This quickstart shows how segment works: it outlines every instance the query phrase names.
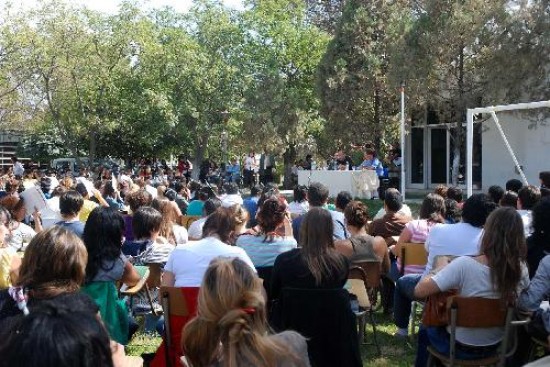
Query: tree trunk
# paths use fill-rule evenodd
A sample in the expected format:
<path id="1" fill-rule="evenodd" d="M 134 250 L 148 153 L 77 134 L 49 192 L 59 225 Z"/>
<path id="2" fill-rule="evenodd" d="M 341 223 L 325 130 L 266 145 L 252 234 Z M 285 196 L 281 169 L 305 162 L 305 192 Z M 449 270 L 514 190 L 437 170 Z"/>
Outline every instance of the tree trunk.
<path id="1" fill-rule="evenodd" d="M 89 163 L 92 168 L 93 166 L 93 162 L 95 161 L 97 152 L 97 133 L 96 131 L 92 131 L 90 132 L 89 153 Z"/>
<path id="2" fill-rule="evenodd" d="M 286 191 L 293 188 L 292 175 L 292 166 L 296 159 L 296 145 L 292 142 L 286 150 L 283 155 L 284 169 L 284 174 L 283 187 Z"/>
<path id="3" fill-rule="evenodd" d="M 378 85 L 378 81 L 375 79 L 374 102 L 374 143 L 377 150 L 380 150 L 381 146 L 381 133 L 382 129 L 381 116 L 381 106 L 380 89 Z"/>
<path id="4" fill-rule="evenodd" d="M 464 82 L 464 46 L 461 46 L 459 52 L 459 61 L 458 68 L 459 66 L 458 85 L 458 90 L 459 96 L 456 108 L 455 118 L 458 120 L 453 139 L 454 143 L 452 171 L 452 183 L 455 187 L 459 184 L 460 166 L 462 151 L 462 147 L 464 139 L 464 133 L 462 124 L 465 119 Z"/>
<path id="5" fill-rule="evenodd" d="M 199 176 L 200 168 L 200 166 L 203 162 L 207 147 L 207 142 L 208 138 L 202 137 L 197 141 L 197 143 L 195 147 L 195 152 L 193 162 L 193 168 L 191 176 L 194 180 L 198 180 Z"/>

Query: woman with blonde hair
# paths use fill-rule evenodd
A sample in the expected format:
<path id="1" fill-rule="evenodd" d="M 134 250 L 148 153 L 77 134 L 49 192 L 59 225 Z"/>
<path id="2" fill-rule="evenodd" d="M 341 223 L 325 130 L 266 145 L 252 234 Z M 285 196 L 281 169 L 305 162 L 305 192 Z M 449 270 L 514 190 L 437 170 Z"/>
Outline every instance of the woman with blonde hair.
<path id="1" fill-rule="evenodd" d="M 169 201 L 165 199 L 157 199 L 159 198 L 153 200 L 152 207 L 158 210 L 161 214 L 163 219 L 161 225 L 161 229 L 159 235 L 165 238 L 169 242 L 174 245 L 179 244 L 184 244 L 188 242 L 188 233 L 185 227 L 177 224 L 177 220 L 179 216 L 174 205 Z"/>
<path id="2" fill-rule="evenodd" d="M 182 348 L 189 365 L 194 367 L 213 366 L 233 367 L 242 366 L 309 366 L 306 339 L 294 331 L 287 331 L 270 336 L 266 316 L 265 298 L 262 293 L 262 283 L 249 266 L 239 259 L 217 258 L 212 261 L 207 269 L 199 292 L 197 316 L 184 327 L 182 338 Z"/>
<path id="3" fill-rule="evenodd" d="M 7 240 L 10 232 L 9 227 L 11 219 L 11 215 L 4 207 L 0 206 L 0 289 L 5 289 L 12 285 L 16 272 L 20 265 L 21 259 L 13 248 L 8 245 Z"/>

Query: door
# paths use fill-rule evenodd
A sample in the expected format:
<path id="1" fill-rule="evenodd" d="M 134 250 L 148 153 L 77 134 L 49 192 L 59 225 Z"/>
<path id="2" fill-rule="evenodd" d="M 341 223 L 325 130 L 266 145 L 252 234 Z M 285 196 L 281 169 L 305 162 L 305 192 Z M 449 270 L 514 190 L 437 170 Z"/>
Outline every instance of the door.
<path id="1" fill-rule="evenodd" d="M 412 127 L 409 135 L 409 139 L 407 159 L 408 165 L 405 167 L 411 167 L 407 171 L 408 187 L 412 188 L 425 189 L 425 151 L 426 153 L 425 144 L 425 127 Z"/>
<path id="2" fill-rule="evenodd" d="M 437 128 L 429 128 L 429 161 L 428 174 L 430 187 L 436 186 L 439 184 L 447 184 L 448 180 L 448 165 L 449 161 L 448 138 L 448 133 L 447 129 Z"/>

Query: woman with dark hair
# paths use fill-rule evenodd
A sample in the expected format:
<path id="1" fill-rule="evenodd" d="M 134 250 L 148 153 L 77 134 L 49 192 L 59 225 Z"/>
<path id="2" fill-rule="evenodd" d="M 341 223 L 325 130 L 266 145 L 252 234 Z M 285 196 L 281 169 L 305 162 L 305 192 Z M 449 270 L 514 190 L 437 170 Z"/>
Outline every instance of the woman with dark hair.
<path id="1" fill-rule="evenodd" d="M 125 199 L 130 208 L 130 212 L 128 214 L 124 214 L 125 228 L 124 236 L 126 241 L 133 241 L 134 237 L 132 226 L 132 222 L 133 214 L 140 208 L 144 206 L 149 206 L 152 204 L 153 198 L 151 194 L 144 189 L 139 189 L 136 191 L 132 192 L 127 195 Z"/>
<path id="2" fill-rule="evenodd" d="M 280 197 L 276 196 L 272 196 L 264 201 L 258 211 L 256 217 L 258 226 L 249 231 L 249 233 L 240 235 L 237 240 L 236 245 L 244 249 L 252 261 L 255 267 L 272 267 L 277 256 L 282 253 L 293 249 L 297 247 L 297 243 L 292 234 L 292 227 L 288 217 L 286 201 Z"/>
<path id="3" fill-rule="evenodd" d="M 528 249 L 527 254 L 527 262 L 529 269 L 529 275 L 532 279 L 536 272 L 540 262 L 546 255 L 550 255 L 550 198 L 545 198 L 540 201 L 533 207 L 532 214 L 532 226 L 533 232 L 527 239 L 527 245 Z"/>
<path id="4" fill-rule="evenodd" d="M 451 224 L 459 223 L 461 221 L 462 215 L 462 211 L 461 207 L 457 201 L 453 199 L 447 198 L 445 200 L 444 198 L 445 210 L 445 218 L 444 223 Z"/>
<path id="5" fill-rule="evenodd" d="M 198 241 L 191 241 L 187 244 L 177 246 L 168 259 L 162 281 L 164 286 L 189 287 L 199 287 L 205 272 L 211 260 L 219 256 L 240 258 L 254 270 L 254 265 L 244 250 L 239 247 L 233 246 L 238 236 L 244 229 L 248 216 L 247 212 L 238 204 L 230 208 L 219 208 L 207 218 L 203 228 L 203 238 Z"/>
<path id="6" fill-rule="evenodd" d="M 103 196 L 110 207 L 116 210 L 120 210 L 124 208 L 124 203 L 120 196 L 119 192 L 113 185 L 113 181 L 107 181 L 103 189 Z"/>
<path id="7" fill-rule="evenodd" d="M 345 206 L 344 213 L 346 227 L 351 236 L 347 239 L 335 241 L 335 246 L 336 250 L 344 255 L 353 263 L 368 261 L 377 261 L 381 262 L 386 261 L 383 265 L 384 272 L 388 270 L 389 265 L 387 262 L 387 246 L 385 240 L 379 236 L 374 237 L 367 233 L 366 228 L 369 218 L 368 209 L 366 205 L 359 201 L 351 201 Z"/>
<path id="8" fill-rule="evenodd" d="M 332 217 L 329 211 L 315 206 L 306 213 L 301 225 L 300 240 L 300 247 L 280 254 L 275 261 L 272 276 L 271 292 L 274 299 L 278 299 L 284 287 L 322 289 L 339 288 L 343 287 L 348 277 L 349 265 L 347 258 L 335 249 L 333 237 L 333 224 Z"/>
<path id="9" fill-rule="evenodd" d="M 293 200 L 288 207 L 289 211 L 293 218 L 305 214 L 309 209 L 309 203 L 307 200 L 307 186 L 299 185 L 294 188 L 293 193 Z"/>
<path id="10" fill-rule="evenodd" d="M 16 280 L 13 287 L 8 290 L 0 291 L 0 331 L 7 319 L 22 313 L 27 314 L 37 305 L 44 300 L 57 299 L 61 302 L 71 302 L 76 298 L 81 304 L 79 310 L 97 314 L 97 306 L 88 296 L 80 292 L 80 286 L 84 282 L 87 259 L 87 252 L 85 246 L 78 236 L 64 228 L 55 226 L 37 234 L 31 241 L 27 248 Z"/>
<path id="11" fill-rule="evenodd" d="M 413 220 L 406 224 L 397 242 L 397 246 L 407 243 L 425 243 L 430 231 L 435 224 L 445 223 L 445 214 L 446 212 L 445 201 L 441 195 L 430 193 L 424 199 L 419 212 L 419 219 Z M 391 277 L 395 281 L 400 277 L 401 263 L 399 258 L 400 254 L 395 252 L 395 246 L 391 246 L 390 249 L 394 256 L 398 257 L 397 261 L 392 262 Z M 424 266 L 412 265 L 407 265 L 403 274 L 422 274 L 425 268 Z"/>
<path id="12" fill-rule="evenodd" d="M 518 196 L 517 192 L 510 190 L 505 192 L 501 199 L 499 203 L 501 207 L 508 207 L 517 208 Z"/>
<path id="13" fill-rule="evenodd" d="M 109 208 L 97 207 L 90 214 L 85 226 L 83 238 L 88 254 L 88 260 L 86 268 L 86 282 L 103 281 L 121 281 L 125 284 L 132 286 L 138 283 L 140 279 L 139 275 L 127 258 L 122 253 L 121 248 L 123 236 L 124 222 L 122 215 L 116 210 Z"/>
<path id="14" fill-rule="evenodd" d="M 2 342 L 0 346 L 0 367 L 16 366 L 25 367 L 113 367 L 115 354 L 121 354 L 124 359 L 124 348 L 110 341 L 108 333 L 98 317 L 93 313 L 80 311 L 79 304 L 74 302 L 65 303 L 49 301 L 45 301 L 28 315 L 15 318 L 12 326 L 2 331 Z M 116 359 L 121 360 L 117 355 Z"/>
<path id="15" fill-rule="evenodd" d="M 266 318 L 266 302 L 262 292 L 262 282 L 248 265 L 238 258 L 218 258 L 212 260 L 206 271 L 198 296 L 198 315 L 185 326 L 182 337 L 182 348 L 185 352 L 185 358 L 193 366 L 270 366 L 309 366 L 306 339 L 294 331 L 286 331 L 274 335 L 270 334 Z"/>
<path id="16" fill-rule="evenodd" d="M 465 256 L 457 258 L 441 269 L 435 269 L 435 275 L 430 274 L 422 279 L 415 288 L 414 294 L 417 299 L 422 299 L 437 293 L 456 289 L 459 296 L 499 299 L 504 303 L 515 302 L 519 292 L 529 283 L 527 269 L 523 261 L 526 253 L 526 247 L 522 219 L 514 208 L 500 208 L 493 211 L 489 216 L 485 225 L 480 246 L 480 255 L 475 257 Z M 504 335 L 504 328 L 474 328 L 458 327 L 456 336 L 457 340 L 457 358 L 464 359 L 473 359 L 482 358 L 496 353 L 499 343 Z M 424 334 L 420 335 L 416 365 L 420 366 L 427 354 L 425 350 L 426 334 L 429 342 L 438 352 L 448 356 L 449 350 L 449 335 L 445 327 L 429 327 L 420 331 Z"/>

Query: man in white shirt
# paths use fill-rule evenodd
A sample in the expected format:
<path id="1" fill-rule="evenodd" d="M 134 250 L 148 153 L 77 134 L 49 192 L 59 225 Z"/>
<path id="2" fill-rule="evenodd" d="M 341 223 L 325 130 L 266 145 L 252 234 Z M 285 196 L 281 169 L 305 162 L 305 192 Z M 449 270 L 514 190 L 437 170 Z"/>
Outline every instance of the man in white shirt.
<path id="1" fill-rule="evenodd" d="M 532 209 L 541 197 L 540 189 L 532 185 L 528 185 L 521 188 L 518 193 L 517 210 L 521 217 L 524 224 L 524 233 L 527 238 L 532 232 Z"/>
<path id="2" fill-rule="evenodd" d="M 429 273 L 434 266 L 434 259 L 438 256 L 478 256 L 480 241 L 483 227 L 488 216 L 498 206 L 487 194 L 476 194 L 467 199 L 464 204 L 462 214 L 462 222 L 454 224 L 438 224 L 432 228 L 426 240 L 425 246 L 428 253 L 428 261 L 424 274 L 408 274 L 397 280 L 394 296 L 394 319 L 398 330 L 395 336 L 406 336 L 408 332 L 408 326 L 411 308 L 411 303 L 414 298 L 414 289 L 422 277 Z"/>

